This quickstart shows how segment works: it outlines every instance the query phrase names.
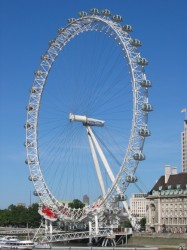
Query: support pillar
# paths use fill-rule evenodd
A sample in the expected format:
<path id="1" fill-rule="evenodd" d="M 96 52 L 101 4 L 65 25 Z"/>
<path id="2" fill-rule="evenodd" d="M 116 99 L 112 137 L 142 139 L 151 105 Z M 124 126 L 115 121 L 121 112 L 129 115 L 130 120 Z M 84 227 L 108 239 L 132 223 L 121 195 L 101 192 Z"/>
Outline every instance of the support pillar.
<path id="1" fill-rule="evenodd" d="M 48 221 L 49 220 L 45 219 L 45 236 L 48 235 Z"/>
<path id="2" fill-rule="evenodd" d="M 95 215 L 95 230 L 96 236 L 99 232 L 98 221 L 98 217 L 99 216 Z"/>
<path id="3" fill-rule="evenodd" d="M 53 229 L 52 225 L 52 221 L 49 221 L 49 227 L 50 239 L 52 239 L 52 233 Z"/>
<path id="4" fill-rule="evenodd" d="M 90 246 L 92 243 L 92 236 L 91 238 L 92 232 L 92 224 L 90 220 L 89 223 L 89 236 L 90 234 L 89 242 Z"/>

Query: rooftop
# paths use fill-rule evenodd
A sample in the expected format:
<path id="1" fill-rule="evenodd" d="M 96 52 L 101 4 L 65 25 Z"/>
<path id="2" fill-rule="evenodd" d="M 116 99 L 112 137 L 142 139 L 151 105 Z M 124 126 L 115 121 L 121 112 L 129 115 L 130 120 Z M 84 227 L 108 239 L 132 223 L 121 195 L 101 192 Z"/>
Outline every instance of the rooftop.
<path id="1" fill-rule="evenodd" d="M 150 192 L 150 194 L 151 194 L 156 191 L 173 190 L 187 190 L 187 172 L 182 172 L 182 173 L 171 175 L 170 175 L 168 180 L 166 184 L 165 181 L 165 177 L 164 175 L 160 177 L 160 178 L 154 186 Z M 165 193 L 163 192 L 163 194 L 167 194 Z M 171 192 L 167 193 L 170 194 L 170 193 Z"/>

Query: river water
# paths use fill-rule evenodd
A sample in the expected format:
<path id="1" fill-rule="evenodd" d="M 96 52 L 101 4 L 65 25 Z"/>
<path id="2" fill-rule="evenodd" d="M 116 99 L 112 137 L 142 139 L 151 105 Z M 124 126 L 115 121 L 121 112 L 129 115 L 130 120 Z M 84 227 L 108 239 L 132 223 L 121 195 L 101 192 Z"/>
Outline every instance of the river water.
<path id="1" fill-rule="evenodd" d="M 83 245 L 81 246 L 77 244 L 73 244 L 75 245 L 64 245 L 52 246 L 52 249 L 57 250 L 175 250 L 180 248 L 172 247 L 174 248 L 170 247 L 169 248 L 152 246 L 148 247 L 140 246 L 128 246 L 122 245 L 124 246 L 118 246 L 114 247 L 110 246 L 103 247 L 99 246 L 91 246 Z"/>
<path id="2" fill-rule="evenodd" d="M 93 247 L 95 246 L 90 247 L 82 246 L 83 247 L 79 246 L 69 246 L 55 247 L 56 246 L 52 247 L 52 249 L 59 250 L 176 250 L 176 248 L 166 248 L 150 247 L 134 246 L 123 246 L 119 247 L 121 246 L 115 247 Z"/>

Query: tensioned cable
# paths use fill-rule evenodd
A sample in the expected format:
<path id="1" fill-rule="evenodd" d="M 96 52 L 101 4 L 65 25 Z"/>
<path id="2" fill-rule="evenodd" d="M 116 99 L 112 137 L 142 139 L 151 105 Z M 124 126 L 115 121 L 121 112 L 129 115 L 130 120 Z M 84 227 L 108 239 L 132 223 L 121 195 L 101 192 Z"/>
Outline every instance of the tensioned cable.
<path id="1" fill-rule="evenodd" d="M 121 72 L 118 76 L 119 80 L 113 79 L 113 82 L 111 81 L 110 85 L 107 90 L 108 91 L 104 91 L 104 87 L 105 88 L 109 78 L 111 78 L 112 74 L 112 70 L 117 63 L 118 65 L 118 58 L 116 58 L 110 65 L 109 69 L 108 70 L 108 74 L 104 73 L 106 68 L 108 67 L 107 64 L 109 60 L 107 60 L 107 63 L 103 65 L 102 64 L 100 60 L 97 61 L 100 63 L 94 64 L 95 70 L 92 71 L 95 72 L 101 72 L 100 76 L 103 80 L 104 75 L 105 77 L 105 82 L 104 80 L 102 81 L 106 83 L 104 85 L 100 84 L 99 87 L 96 80 L 94 86 L 93 84 L 93 88 L 89 89 L 89 84 L 87 84 L 85 89 L 84 90 L 85 95 L 88 96 L 86 100 L 92 109 L 91 112 L 95 107 L 95 112 L 99 111 L 97 103 L 98 98 L 99 94 L 99 92 L 104 93 L 105 93 L 107 99 L 108 97 L 108 101 L 107 102 L 105 98 L 100 104 L 106 105 L 107 103 L 111 103 L 111 100 L 116 98 L 121 95 L 116 91 L 115 94 L 111 95 L 110 93 L 113 89 L 112 85 L 117 84 L 120 82 L 120 74 L 124 72 L 121 68 Z M 79 135 L 78 128 L 73 130 L 72 137 L 75 140 L 69 138 L 68 136 L 64 138 L 64 136 L 60 137 L 61 133 L 60 129 L 58 130 L 57 124 L 56 127 L 50 127 L 52 134 L 56 129 L 56 134 L 55 134 L 53 139 L 52 135 L 48 143 L 50 144 L 48 148 L 47 153 L 51 152 L 51 154 L 57 153 L 60 154 L 59 158 L 59 162 L 63 157 L 66 158 L 71 158 L 71 154 L 76 154 L 76 151 L 74 150 L 70 147 L 71 143 L 77 145 L 78 143 L 79 138 L 77 137 L 78 133 Z M 53 103 L 56 108 L 59 107 L 59 111 L 61 109 L 63 113 L 68 115 L 69 114 L 65 112 L 65 106 L 63 106 L 63 108 L 58 105 L 57 98 L 54 98 L 54 103 Z M 59 145 L 58 151 L 55 152 L 56 148 L 52 145 L 57 144 L 67 144 L 66 148 L 64 152 L 63 151 Z M 77 95 L 75 91 L 74 94 L 76 100 L 78 100 L 74 103 L 83 103 L 85 100 L 83 95 L 82 99 L 78 99 L 81 95 Z M 110 110 L 113 114 L 116 113 L 117 115 L 117 108 L 119 111 L 119 107 L 122 105 L 118 103 L 118 107 L 116 104 L 116 107 L 112 107 Z M 63 93 L 62 83 L 60 87 L 57 92 L 60 97 L 60 93 L 64 94 Z M 56 168 L 54 177 L 59 176 L 58 172 L 59 172 L 60 167 L 59 167 L 57 168 Z M 74 165 L 72 168 L 73 176 L 72 174 L 73 182 L 74 184 L 75 176 L 75 172 L 73 169 Z M 77 160 L 79 163 L 81 159 L 81 155 L 79 153 Z M 60 184 L 61 181 L 63 181 L 63 174 L 61 174 L 60 180 L 58 183 Z M 83 74 L 84 78 L 82 79 L 88 79 L 88 74 Z M 43 134 L 40 135 L 42 136 L 47 135 L 48 131 L 46 129 L 45 135 L 43 129 Z M 72 67 L 69 73 L 73 75 L 74 71 Z M 50 165 L 51 167 L 54 163 L 55 159 L 54 159 L 52 160 L 51 161 Z M 114 52 L 117 46 L 111 48 L 114 50 L 108 50 Z M 94 54 L 94 50 L 92 50 L 92 52 L 91 56 L 95 55 Z M 68 127 L 64 127 L 64 132 L 69 130 L 65 130 Z M 107 46 L 104 46 L 104 47 L 107 53 Z M 48 125 L 52 125 L 52 122 L 48 122 Z M 68 185 L 69 180 L 67 179 L 66 185 Z M 54 109 L 55 113 L 57 114 L 57 109 Z M 89 98 L 89 96 L 93 96 L 93 99 Z M 97 74 L 92 75 L 96 78 Z M 73 83 L 74 87 L 76 84 L 74 81 Z M 102 47 L 100 47 L 100 51 L 102 51 Z M 81 84 L 80 87 L 83 87 L 83 84 Z M 110 54 L 108 54 L 108 59 L 110 56 Z M 117 116 L 116 118 L 113 118 L 113 119 L 117 120 Z M 74 189 L 73 185 L 72 184 L 72 189 Z M 95 36 L 95 37 L 97 41 L 97 36 Z M 98 52 L 98 57 L 96 58 L 99 58 L 99 54 Z M 90 80 L 86 80 L 87 83 Z M 97 91 L 94 90 L 95 87 Z M 68 165 L 70 168 L 70 164 L 68 164 Z M 87 93 L 91 93 L 92 94 L 87 94 Z M 95 97 L 95 101 L 93 101 L 94 99 Z M 57 137 L 57 139 L 54 138 Z M 110 152 L 112 152 L 111 149 Z M 83 70 L 83 65 L 82 68 Z M 92 102 L 93 104 L 90 103 Z M 61 129 L 63 128 L 62 126 Z M 79 171 L 78 174 L 80 173 Z"/>

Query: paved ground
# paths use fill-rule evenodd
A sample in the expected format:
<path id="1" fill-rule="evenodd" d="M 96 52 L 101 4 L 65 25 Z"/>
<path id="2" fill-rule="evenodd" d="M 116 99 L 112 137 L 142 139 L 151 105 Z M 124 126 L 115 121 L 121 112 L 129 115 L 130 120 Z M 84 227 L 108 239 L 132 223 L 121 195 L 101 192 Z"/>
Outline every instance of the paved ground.
<path id="1" fill-rule="evenodd" d="M 167 234 L 167 238 L 164 234 L 162 237 L 157 237 L 156 235 L 152 236 L 149 235 L 148 237 L 140 235 L 141 236 L 134 235 L 129 239 L 128 244 L 128 246 L 141 246 L 150 247 L 155 246 L 159 248 L 159 250 L 163 250 L 167 249 L 168 250 L 179 249 L 179 247 L 181 244 L 185 244 L 187 248 L 187 237 L 183 238 L 175 238 L 174 239 L 175 235 L 172 235 L 168 236 Z"/>

